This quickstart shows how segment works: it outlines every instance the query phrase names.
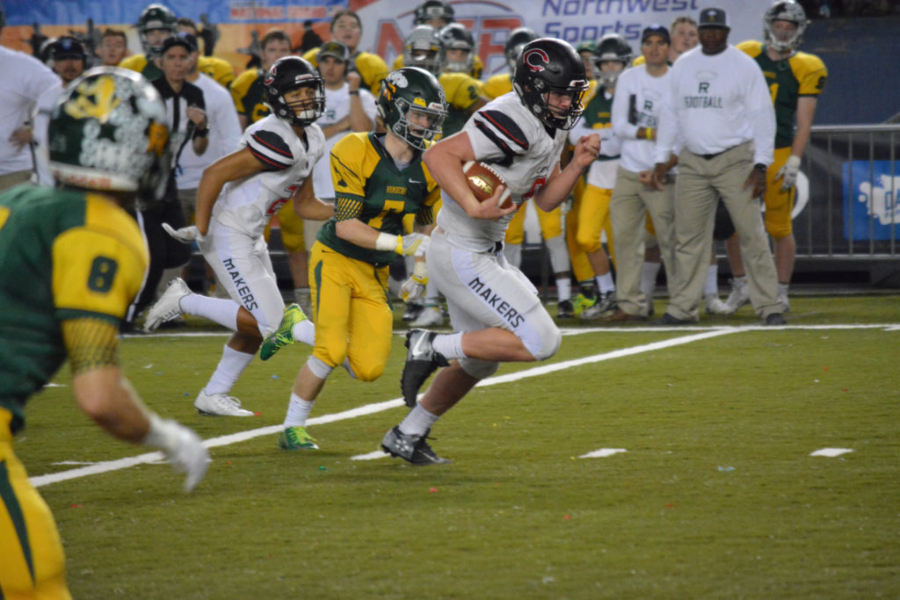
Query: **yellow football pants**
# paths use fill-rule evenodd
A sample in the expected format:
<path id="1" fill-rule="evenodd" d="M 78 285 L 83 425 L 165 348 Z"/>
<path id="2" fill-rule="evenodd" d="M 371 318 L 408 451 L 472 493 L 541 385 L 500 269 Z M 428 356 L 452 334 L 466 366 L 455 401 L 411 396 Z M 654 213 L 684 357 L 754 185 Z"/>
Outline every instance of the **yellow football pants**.
<path id="1" fill-rule="evenodd" d="M 536 208 L 537 215 L 543 239 L 551 239 L 562 235 L 562 212 L 560 207 L 548 212 Z M 524 227 L 526 215 L 526 205 L 523 203 L 513 217 L 508 226 L 505 236 L 505 244 L 518 245 L 523 243 L 524 239 Z"/>
<path id="2" fill-rule="evenodd" d="M 276 213 L 279 223 L 282 242 L 286 251 L 293 253 L 306 251 L 304 232 L 304 223 L 302 219 L 295 214 L 293 200 L 289 199 Z M 271 222 L 267 225 L 264 232 L 264 237 L 268 243 L 271 231 Z"/>
<path id="3" fill-rule="evenodd" d="M 774 149 L 774 161 L 767 170 L 767 188 L 764 196 L 765 210 L 764 219 L 766 230 L 772 238 L 779 239 L 792 234 L 792 216 L 796 187 L 784 192 L 781 188 L 783 181 L 780 179 L 776 180 L 776 176 L 791 155 L 791 147 Z"/>
<path id="4" fill-rule="evenodd" d="M 577 281 L 591 280 L 595 274 L 586 255 L 602 248 L 600 237 L 601 231 L 606 231 L 610 260 L 615 264 L 614 243 L 609 207 L 612 190 L 599 188 L 591 185 L 586 185 L 582 194 L 575 194 L 572 208 L 566 216 L 566 239 L 573 271 Z"/>
<path id="5" fill-rule="evenodd" d="M 387 287 L 388 267 L 377 268 L 372 264 L 349 258 L 317 241 L 311 249 L 309 277 L 314 320 L 316 328 L 313 356 L 332 367 L 339 366 L 348 358 L 353 374 L 362 381 L 373 381 L 383 373 L 391 347 L 393 319 L 392 307 Z"/>
<path id="6" fill-rule="evenodd" d="M 30 483 L 24 466 L 13 453 L 12 436 L 9 425 L 13 415 L 0 407 L 0 597 L 7 599 L 71 599 L 64 577 L 65 559 L 57 527 L 48 506 Z"/>

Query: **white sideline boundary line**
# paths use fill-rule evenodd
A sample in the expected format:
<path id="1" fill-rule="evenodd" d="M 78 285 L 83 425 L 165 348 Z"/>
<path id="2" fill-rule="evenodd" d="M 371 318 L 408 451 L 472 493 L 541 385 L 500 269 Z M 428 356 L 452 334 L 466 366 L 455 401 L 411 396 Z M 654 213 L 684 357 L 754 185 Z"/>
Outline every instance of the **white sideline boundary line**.
<path id="1" fill-rule="evenodd" d="M 476 387 L 491 386 L 543 375 L 575 367 L 691 343 L 742 331 L 735 328 L 714 330 L 614 351 L 587 357 L 544 366 L 482 380 Z M 35 488 L 69 480 L 124 469 L 143 464 L 158 462 L 163 458 L 160 452 L 151 452 L 137 456 L 102 462 L 79 468 L 39 476 L 31 477 L 30 482 Z M 308 421 L 309 426 L 330 423 L 376 413 L 402 406 L 404 402 L 401 397 L 386 401 L 371 404 L 345 411 L 313 418 Z M 283 429 L 283 425 L 274 425 L 204 440 L 204 446 L 211 448 L 242 442 L 262 436 L 275 434 Z"/>

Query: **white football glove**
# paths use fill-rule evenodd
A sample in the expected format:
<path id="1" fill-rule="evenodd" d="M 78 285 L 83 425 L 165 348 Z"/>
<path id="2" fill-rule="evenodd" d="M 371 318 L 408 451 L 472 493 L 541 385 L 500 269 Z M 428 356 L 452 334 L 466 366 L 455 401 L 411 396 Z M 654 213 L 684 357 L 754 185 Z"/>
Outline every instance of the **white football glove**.
<path id="1" fill-rule="evenodd" d="M 194 241 L 203 242 L 205 238 L 199 231 L 195 225 L 180 228 L 176 230 L 167 223 L 162 223 L 162 227 L 166 233 L 180 242 L 188 244 Z"/>
<path id="2" fill-rule="evenodd" d="M 425 297 L 428 280 L 427 266 L 424 260 L 416 260 L 414 271 L 412 275 L 401 287 L 401 296 L 404 302 L 411 302 L 419 300 Z"/>
<path id="3" fill-rule="evenodd" d="M 384 233 L 380 233 L 376 241 L 376 250 L 383 251 L 391 250 L 402 256 L 413 256 L 420 257 L 424 255 L 430 241 L 430 237 L 420 233 L 411 233 L 403 236 Z"/>
<path id="4" fill-rule="evenodd" d="M 187 494 L 199 483 L 206 473 L 210 459 L 207 449 L 203 446 L 202 441 L 196 433 L 172 420 L 164 420 L 155 414 L 150 416 L 151 426 L 143 444 L 161 450 L 176 472 L 186 473 L 187 477 L 184 484 L 184 489 Z"/>
<path id="5" fill-rule="evenodd" d="M 787 160 L 783 167 L 779 171 L 776 176 L 776 180 L 783 178 L 783 182 L 781 187 L 782 191 L 787 191 L 794 187 L 795 187 L 800 167 L 801 161 L 800 157 L 793 155 L 791 155 Z"/>

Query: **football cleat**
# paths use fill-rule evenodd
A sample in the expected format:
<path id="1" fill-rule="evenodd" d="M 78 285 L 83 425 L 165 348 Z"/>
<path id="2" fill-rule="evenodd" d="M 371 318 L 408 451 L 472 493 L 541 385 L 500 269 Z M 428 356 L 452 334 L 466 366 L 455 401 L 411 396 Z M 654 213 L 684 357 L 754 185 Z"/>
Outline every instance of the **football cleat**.
<path id="1" fill-rule="evenodd" d="M 402 321 L 407 322 L 415 320 L 424 309 L 424 305 L 420 303 L 416 302 L 408 302 L 402 316 Z"/>
<path id="2" fill-rule="evenodd" d="M 595 303 L 589 307 L 584 309 L 579 316 L 583 320 L 593 320 L 598 319 L 618 308 L 616 294 L 615 290 L 601 293 Z"/>
<path id="3" fill-rule="evenodd" d="M 563 300 L 558 303 L 557 316 L 558 319 L 573 318 L 575 315 L 573 303 L 571 300 Z"/>
<path id="4" fill-rule="evenodd" d="M 242 409 L 240 400 L 223 393 L 208 395 L 202 390 L 193 404 L 201 415 L 212 416 L 224 416 L 247 417 L 254 416 L 254 413 L 246 409 Z"/>
<path id="5" fill-rule="evenodd" d="M 151 332 L 155 330 L 163 323 L 171 320 L 183 314 L 180 304 L 181 299 L 192 293 L 186 283 L 180 278 L 176 278 L 171 281 L 163 294 L 160 298 L 149 310 L 145 319 L 144 326 L 144 332 Z"/>
<path id="6" fill-rule="evenodd" d="M 666 312 L 663 316 L 650 322 L 650 326 L 676 326 L 691 325 L 692 321 L 685 319 L 679 319 Z"/>
<path id="7" fill-rule="evenodd" d="M 288 427 L 278 434 L 277 442 L 279 447 L 285 450 L 315 450 L 319 448 L 315 441 L 308 433 L 305 427 L 297 426 Z"/>
<path id="8" fill-rule="evenodd" d="M 307 320 L 307 316 L 297 304 L 292 304 L 285 307 L 283 317 L 277 329 L 266 337 L 263 342 L 260 349 L 260 356 L 261 360 L 265 361 L 272 357 L 280 349 L 295 342 L 292 332 L 293 326 Z"/>
<path id="9" fill-rule="evenodd" d="M 717 295 L 713 294 L 706 295 L 704 301 L 706 314 L 711 315 L 728 315 L 732 313 L 726 303 L 721 301 Z"/>
<path id="10" fill-rule="evenodd" d="M 580 292 L 572 298 L 572 303 L 574 315 L 578 316 L 586 309 L 595 305 L 597 301 L 597 296 L 591 293 L 587 294 Z"/>
<path id="11" fill-rule="evenodd" d="M 397 425 L 383 437 L 381 446 L 384 452 L 389 454 L 393 458 L 400 457 L 414 465 L 425 466 L 436 464 L 450 464 L 450 460 L 439 457 L 426 441 L 430 430 L 426 431 L 424 435 L 408 435 L 401 432 Z"/>
<path id="12" fill-rule="evenodd" d="M 418 391 L 427 379 L 440 367 L 446 367 L 450 364 L 445 357 L 434 350 L 432 343 L 438 333 L 420 329 L 412 329 L 407 332 L 405 345 L 408 349 L 406 360 L 401 376 L 401 390 L 407 406 L 411 408 L 416 406 Z"/>
<path id="13" fill-rule="evenodd" d="M 786 325 L 786 321 L 784 317 L 781 313 L 773 313 L 766 316 L 763 323 L 767 326 L 779 326 Z"/>
<path id="14" fill-rule="evenodd" d="M 745 305 L 749 303 L 749 288 L 746 278 L 739 279 L 731 279 L 732 290 L 725 302 L 728 312 L 727 314 L 732 314 Z"/>
<path id="15" fill-rule="evenodd" d="M 410 326 L 415 327 L 444 326 L 444 317 L 439 306 L 426 306 L 414 320 L 410 322 Z"/>

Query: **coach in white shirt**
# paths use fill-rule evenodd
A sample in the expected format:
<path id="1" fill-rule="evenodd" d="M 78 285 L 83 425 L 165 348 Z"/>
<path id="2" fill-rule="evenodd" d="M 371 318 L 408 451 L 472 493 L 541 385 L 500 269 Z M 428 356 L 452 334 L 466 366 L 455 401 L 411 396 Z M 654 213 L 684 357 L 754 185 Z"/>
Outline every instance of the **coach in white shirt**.
<path id="1" fill-rule="evenodd" d="M 351 132 L 373 131 L 376 120 L 377 111 L 374 97 L 369 91 L 361 87 L 361 76 L 354 70 L 348 74 L 347 69 L 351 54 L 349 48 L 341 42 L 331 41 L 322 45 L 317 56 L 318 68 L 325 82 L 326 109 L 324 114 L 317 122 L 326 136 L 326 158 L 317 163 L 313 172 L 313 184 L 317 197 L 328 203 L 333 203 L 335 195 L 328 156 L 335 143 Z M 315 241 L 317 232 L 325 222 L 319 221 L 304 221 L 304 237 L 308 250 Z"/>
<path id="2" fill-rule="evenodd" d="M 758 200 L 765 191 L 767 166 L 773 161 L 775 122 L 774 109 L 764 77 L 758 65 L 745 54 L 727 43 L 729 28 L 725 11 L 716 7 L 700 11 L 699 28 L 700 46 L 680 57 L 671 70 L 671 102 L 664 108 L 655 152 L 654 183 L 661 190 L 679 132 L 684 138 L 684 147 L 678 158 L 679 170 L 675 203 L 675 235 L 676 241 L 675 290 L 664 316 L 653 323 L 659 325 L 679 325 L 697 321 L 711 246 L 717 194 L 721 196 L 740 238 L 748 278 L 751 303 L 766 325 L 784 325 L 783 307 L 777 300 L 777 279 L 773 260 L 766 237 Z"/>
<path id="3" fill-rule="evenodd" d="M 650 212 L 667 275 L 670 297 L 674 291 L 674 174 L 670 172 L 660 191 L 655 188 L 651 179 L 654 162 L 655 143 L 664 104 L 671 102 L 670 70 L 667 63 L 670 41 L 669 31 L 661 25 L 651 25 L 643 30 L 640 46 L 646 63 L 625 71 L 619 78 L 612 108 L 612 123 L 614 132 L 621 143 L 621 156 L 614 191 L 611 198 L 610 211 L 617 264 L 618 310 L 603 320 L 614 321 L 645 320 L 648 315 L 647 299 L 641 289 L 642 257 L 639 253 L 646 221 L 646 213 Z M 669 162 L 677 162 L 673 154 Z"/>
<path id="4" fill-rule="evenodd" d="M 37 59 L 29 55 L 0 46 L 0 191 L 28 180 L 32 173 L 33 165 L 30 143 L 32 137 L 30 129 L 24 127 L 31 110 L 40 96 L 51 89 L 61 90 L 60 78 Z M 5 23 L 5 16 L 0 5 L 0 30 Z"/>

